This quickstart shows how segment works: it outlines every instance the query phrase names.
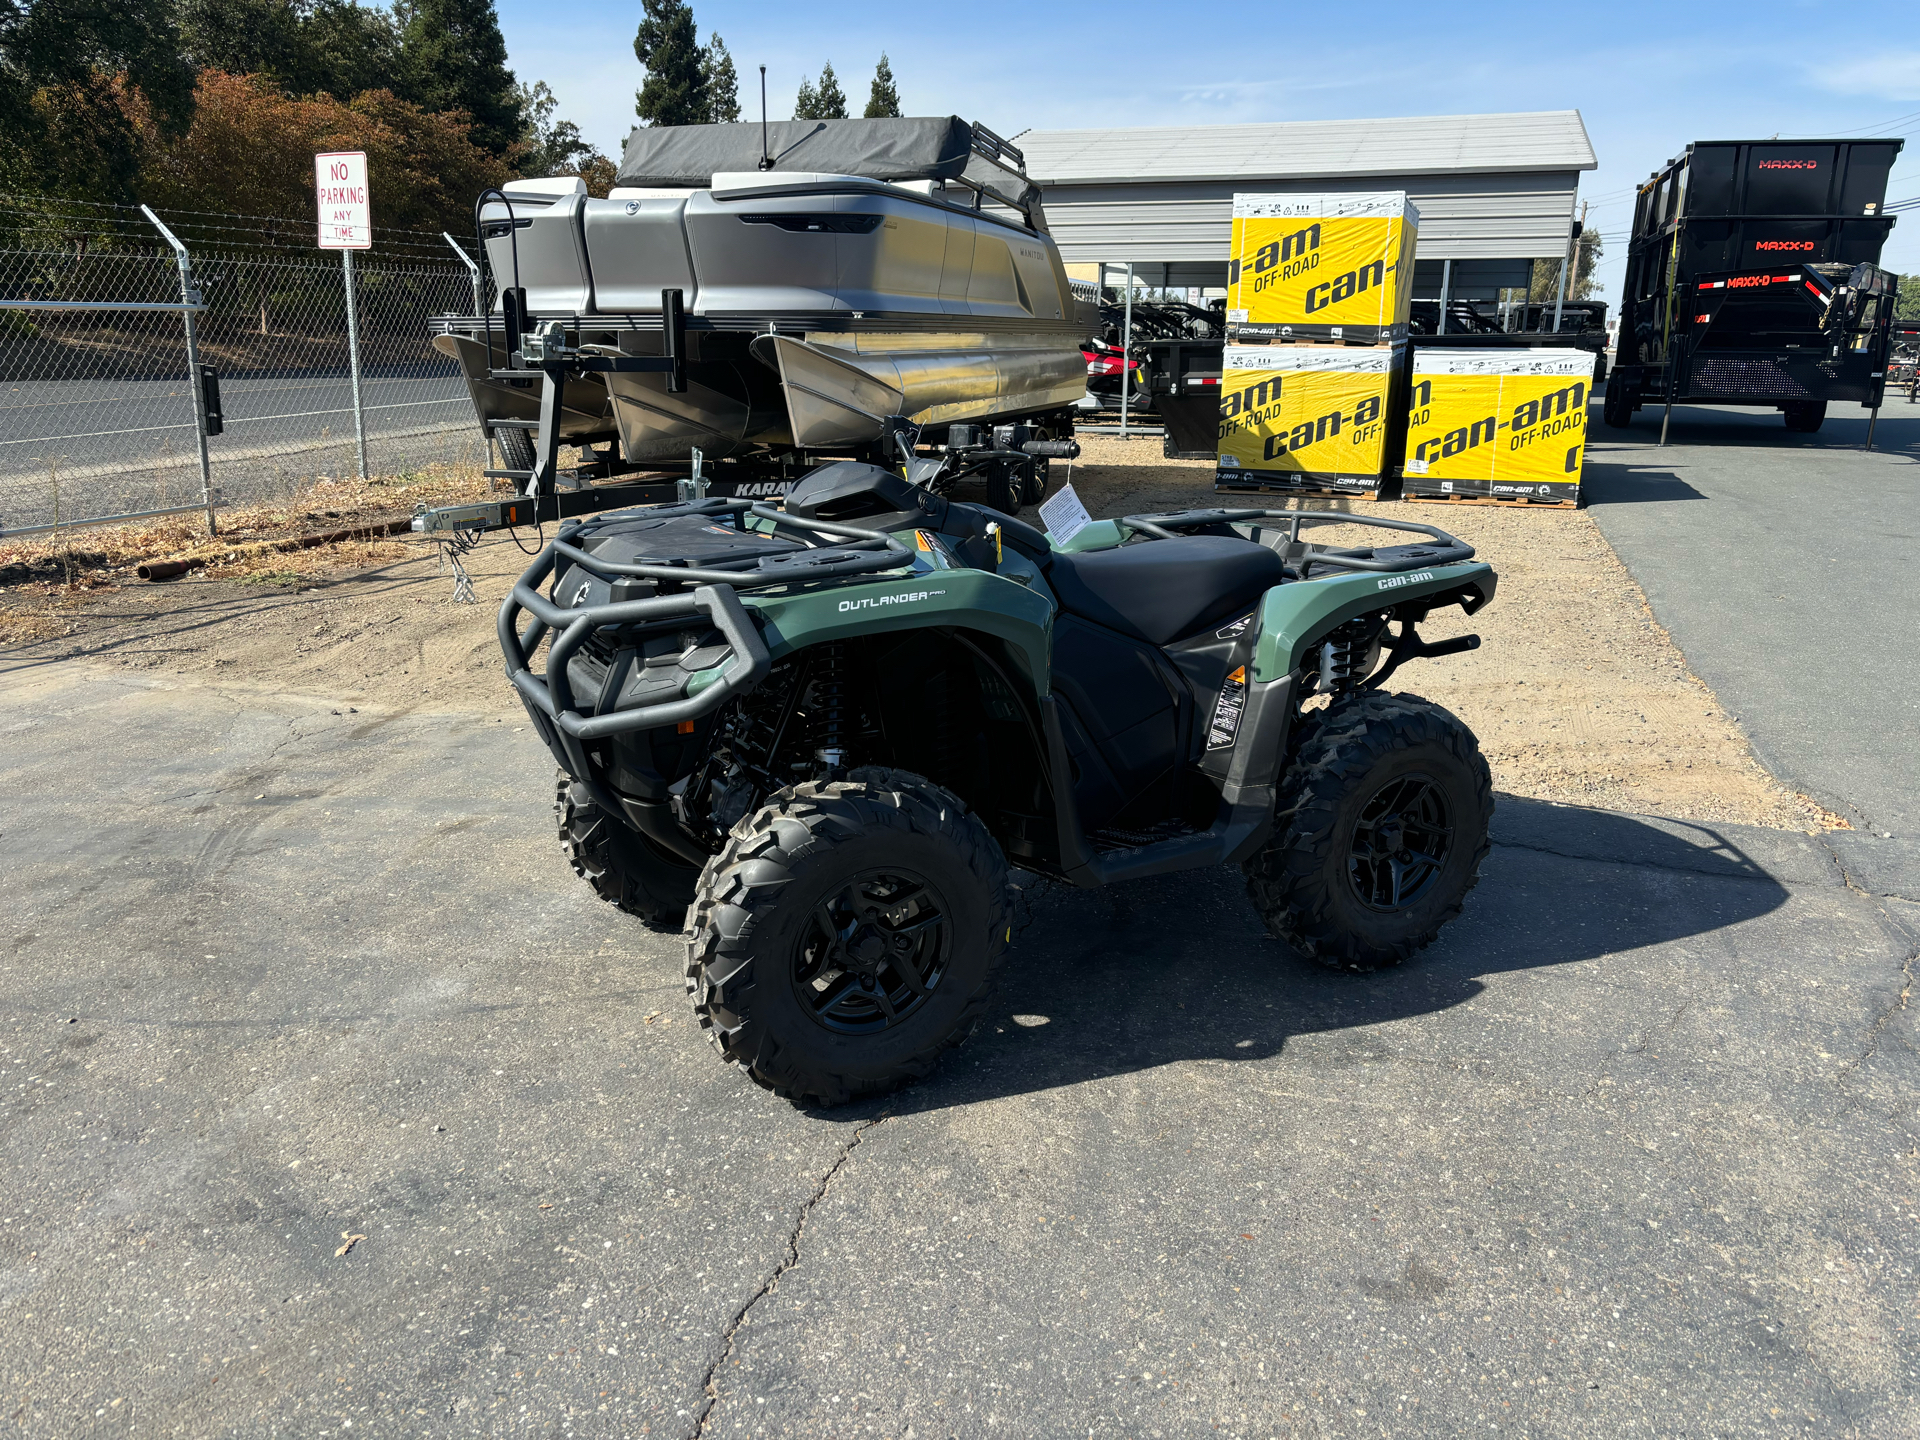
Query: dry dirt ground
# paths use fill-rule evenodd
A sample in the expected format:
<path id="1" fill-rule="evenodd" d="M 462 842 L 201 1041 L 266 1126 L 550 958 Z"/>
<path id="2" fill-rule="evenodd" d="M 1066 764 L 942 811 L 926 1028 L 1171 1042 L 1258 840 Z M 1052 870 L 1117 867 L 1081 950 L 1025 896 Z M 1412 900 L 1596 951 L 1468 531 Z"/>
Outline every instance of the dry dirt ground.
<path id="1" fill-rule="evenodd" d="M 1397 682 L 1451 708 L 1476 730 L 1502 792 L 1556 802 L 1689 820 L 1812 830 L 1833 826 L 1836 818 L 1777 782 L 1757 764 L 1742 733 L 1652 617 L 1641 593 L 1586 513 L 1570 510 L 1391 504 L 1341 500 L 1309 503 L 1440 525 L 1472 544 L 1501 575 L 1497 600 L 1473 619 L 1438 614 L 1423 633 L 1434 639 L 1472 629 L 1484 638 L 1479 651 L 1405 668 Z M 320 696 L 347 710 L 481 712 L 515 724 L 522 714 L 505 683 L 493 634 L 494 609 L 528 560 L 507 537 L 496 537 L 466 557 L 478 604 L 454 604 L 452 582 L 431 542 L 395 539 L 232 561 L 169 583 L 141 584 L 127 567 L 86 572 L 78 584 L 39 574 L 0 589 L 0 674 L 30 672 L 57 660 L 140 668 L 180 683 Z M 1207 462 L 1163 461 L 1158 440 L 1087 437 L 1071 483 L 1096 517 L 1218 504 Z M 310 501 L 290 507 L 288 524 L 312 528 L 331 523 Z M 378 509 L 379 494 L 329 504 L 349 517 Z M 1378 541 L 1380 533 L 1327 527 L 1316 538 Z"/>

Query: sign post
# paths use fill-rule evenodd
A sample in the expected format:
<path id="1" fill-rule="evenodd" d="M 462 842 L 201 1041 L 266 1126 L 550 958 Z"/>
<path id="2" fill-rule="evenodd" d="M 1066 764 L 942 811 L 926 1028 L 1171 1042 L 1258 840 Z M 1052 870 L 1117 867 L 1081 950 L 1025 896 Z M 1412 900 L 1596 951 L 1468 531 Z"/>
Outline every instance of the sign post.
<path id="1" fill-rule="evenodd" d="M 315 155 L 315 170 L 319 248 L 341 251 L 348 327 L 351 386 L 359 480 L 368 480 L 367 449 L 362 397 L 356 294 L 352 252 L 371 248 L 370 197 L 367 176 L 367 158 L 364 152 L 329 152 Z"/>

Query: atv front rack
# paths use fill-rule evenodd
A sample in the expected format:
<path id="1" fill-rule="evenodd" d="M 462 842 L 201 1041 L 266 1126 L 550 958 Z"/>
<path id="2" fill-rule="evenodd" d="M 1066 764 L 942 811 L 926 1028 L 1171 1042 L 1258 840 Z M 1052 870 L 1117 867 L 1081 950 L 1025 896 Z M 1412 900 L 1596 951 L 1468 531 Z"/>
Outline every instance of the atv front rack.
<path id="1" fill-rule="evenodd" d="M 1246 509 L 1200 509 L 1161 514 L 1144 514 L 1118 518 L 1115 524 L 1153 538 L 1170 539 L 1187 530 L 1269 519 L 1289 521 L 1289 543 L 1299 544 L 1302 525 L 1350 524 L 1423 534 L 1440 543 L 1432 547 L 1414 544 L 1382 548 L 1370 547 L 1312 552 L 1298 560 L 1298 578 L 1306 579 L 1313 566 L 1380 572 L 1410 571 L 1430 566 L 1455 564 L 1472 558 L 1476 551 L 1469 545 L 1437 527 L 1420 523 L 1334 512 L 1250 508 Z"/>
<path id="2" fill-rule="evenodd" d="M 649 511 L 654 516 L 698 515 L 719 518 L 744 514 L 813 537 L 842 538 L 851 542 L 705 567 L 604 562 L 575 543 L 619 517 L 596 517 L 564 528 L 516 582 L 497 616 L 497 634 L 511 678 L 548 746 L 564 757 L 570 772 L 585 783 L 597 804 L 614 816 L 625 814 L 618 801 L 595 780 L 582 743 L 618 734 L 680 724 L 717 709 L 731 697 L 755 687 L 771 669 L 770 653 L 736 592 L 892 569 L 911 563 L 914 553 L 891 534 L 833 522 L 799 519 L 760 502 L 708 499 Z M 682 699 L 591 716 L 582 715 L 567 674 L 568 662 L 596 631 L 610 628 L 671 629 L 693 616 L 704 616 L 721 634 L 734 656 L 693 675 Z M 674 594 L 585 606 L 562 606 L 539 592 L 563 561 L 600 579 L 645 578 L 666 585 L 691 586 Z M 534 674 L 529 663 L 547 635 L 553 635 L 543 675 Z M 516 630 L 522 611 L 533 617 L 524 630 Z"/>

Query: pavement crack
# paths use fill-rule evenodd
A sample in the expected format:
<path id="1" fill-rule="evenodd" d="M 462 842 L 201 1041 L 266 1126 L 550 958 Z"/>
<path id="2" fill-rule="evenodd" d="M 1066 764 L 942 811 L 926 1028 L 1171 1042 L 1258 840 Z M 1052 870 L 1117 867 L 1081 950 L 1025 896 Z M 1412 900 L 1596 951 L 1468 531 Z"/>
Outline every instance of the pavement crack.
<path id="1" fill-rule="evenodd" d="M 1685 1015 L 1695 1004 L 1691 998 L 1682 1002 L 1665 1022 L 1649 1027 L 1643 1031 L 1639 1042 L 1625 1049 L 1625 1055 L 1648 1055 L 1653 1038 L 1659 1033 L 1672 1033 Z"/>
<path id="2" fill-rule="evenodd" d="M 1896 1015 L 1908 1009 L 1912 997 L 1917 950 L 1911 947 L 1904 956 L 1901 965 L 1902 984 L 1896 998 L 1878 1014 L 1870 1025 L 1867 1037 L 1859 1054 L 1838 1069 L 1834 1079 L 1838 1084 L 1865 1063 L 1879 1048 L 1882 1032 Z"/>
<path id="3" fill-rule="evenodd" d="M 802 1204 L 788 1238 L 784 1257 L 758 1289 L 743 1304 L 723 1331 L 719 1350 L 702 1381 L 703 1404 L 693 1420 L 690 1436 L 697 1441 L 706 1436 L 706 1428 L 719 1399 L 718 1377 L 734 1350 L 738 1333 L 753 1309 L 776 1290 L 782 1276 L 799 1262 L 801 1240 L 812 1211 L 826 1196 L 833 1183 L 869 1130 L 889 1119 L 884 1111 L 880 1116 L 856 1126 L 852 1135 L 823 1175 L 811 1195 Z"/>

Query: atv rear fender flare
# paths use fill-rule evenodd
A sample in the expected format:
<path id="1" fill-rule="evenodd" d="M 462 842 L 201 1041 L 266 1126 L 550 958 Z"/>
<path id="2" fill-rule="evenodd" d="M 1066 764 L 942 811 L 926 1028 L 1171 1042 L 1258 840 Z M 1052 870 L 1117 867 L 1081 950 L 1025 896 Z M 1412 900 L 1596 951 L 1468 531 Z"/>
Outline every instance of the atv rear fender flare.
<path id="1" fill-rule="evenodd" d="M 1407 575 L 1345 575 L 1279 585 L 1266 591 L 1259 606 L 1259 632 L 1254 653 L 1253 680 L 1268 683 L 1297 670 L 1304 655 L 1336 626 L 1369 613 L 1390 612 L 1407 624 L 1424 619 L 1431 610 L 1459 604 L 1466 615 L 1474 615 L 1493 599 L 1498 581 L 1494 570 L 1479 561 L 1435 567 Z"/>

